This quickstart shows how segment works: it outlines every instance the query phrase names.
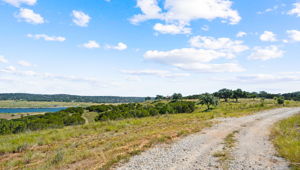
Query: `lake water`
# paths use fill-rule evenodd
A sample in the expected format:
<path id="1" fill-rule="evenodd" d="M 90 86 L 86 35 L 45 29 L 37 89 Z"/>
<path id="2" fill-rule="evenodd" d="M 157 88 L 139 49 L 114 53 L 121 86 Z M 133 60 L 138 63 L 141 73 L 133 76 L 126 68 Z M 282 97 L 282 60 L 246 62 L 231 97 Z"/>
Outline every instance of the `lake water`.
<path id="1" fill-rule="evenodd" d="M 0 113 L 27 113 L 42 112 L 56 112 L 67 108 L 65 107 L 61 107 L 59 108 L 0 108 Z"/>

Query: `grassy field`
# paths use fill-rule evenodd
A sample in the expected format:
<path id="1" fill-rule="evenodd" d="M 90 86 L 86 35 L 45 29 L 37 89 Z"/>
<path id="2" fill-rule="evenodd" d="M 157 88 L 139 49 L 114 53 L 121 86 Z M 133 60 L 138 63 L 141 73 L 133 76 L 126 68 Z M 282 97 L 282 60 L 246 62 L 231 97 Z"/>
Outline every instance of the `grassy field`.
<path id="1" fill-rule="evenodd" d="M 95 103 L 89 103 L 71 102 L 42 102 L 36 101 L 38 102 L 30 101 L 22 101 L 16 100 L 18 101 L 10 100 L 0 100 L 0 108 L 41 108 L 58 107 L 68 107 L 79 106 L 86 107 L 84 106 L 98 105 Z"/>
<path id="2" fill-rule="evenodd" d="M 300 112 L 298 115 L 294 116 L 282 121 L 278 122 L 274 127 L 272 132 L 272 136 L 273 142 L 277 149 L 279 154 L 283 157 L 290 161 L 292 169 L 295 169 L 300 170 Z"/>
<path id="3" fill-rule="evenodd" d="M 85 169 L 107 169 L 114 165 L 120 161 L 125 161 L 131 156 L 137 154 L 158 143 L 167 143 L 189 134 L 199 132 L 204 128 L 212 125 L 211 119 L 221 117 L 242 116 L 252 114 L 259 111 L 283 106 L 276 105 L 273 100 L 267 100 L 263 103 L 259 100 L 241 100 L 241 103 L 221 103 L 218 107 L 211 111 L 204 111 L 205 107 L 198 107 L 194 113 L 188 114 L 178 114 L 166 115 L 136 119 L 130 119 L 117 121 L 97 122 L 93 122 L 94 113 L 84 113 L 84 116 L 89 123 L 84 125 L 78 126 L 68 127 L 61 129 L 47 130 L 10 135 L 0 136 L 0 169 L 66 169 L 70 168 Z M 299 102 L 289 102 L 286 106 L 300 106 Z"/>

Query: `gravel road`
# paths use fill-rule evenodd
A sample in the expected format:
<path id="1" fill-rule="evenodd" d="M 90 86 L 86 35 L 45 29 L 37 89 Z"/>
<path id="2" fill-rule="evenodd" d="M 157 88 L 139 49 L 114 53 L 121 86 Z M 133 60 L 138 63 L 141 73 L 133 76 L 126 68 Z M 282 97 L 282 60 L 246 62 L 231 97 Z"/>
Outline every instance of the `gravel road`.
<path id="1" fill-rule="evenodd" d="M 300 112 L 300 108 L 282 108 L 261 112 L 254 115 L 238 118 L 234 118 L 218 119 L 219 123 L 210 128 L 205 129 L 199 133 L 188 136 L 170 145 L 159 145 L 139 155 L 132 157 L 129 162 L 119 166 L 117 170 L 159 170 L 163 169 L 186 170 L 190 169 L 194 170 L 225 169 L 274 169 L 279 170 L 288 169 L 288 162 L 281 158 L 274 156 L 277 154 L 269 140 L 270 128 L 275 122 L 293 115 Z M 230 158 L 227 162 L 227 166 L 225 168 L 224 165 L 215 154 L 223 150 L 224 150 L 224 138 L 233 132 L 237 132 L 235 135 L 236 142 L 234 147 L 230 149 Z"/>

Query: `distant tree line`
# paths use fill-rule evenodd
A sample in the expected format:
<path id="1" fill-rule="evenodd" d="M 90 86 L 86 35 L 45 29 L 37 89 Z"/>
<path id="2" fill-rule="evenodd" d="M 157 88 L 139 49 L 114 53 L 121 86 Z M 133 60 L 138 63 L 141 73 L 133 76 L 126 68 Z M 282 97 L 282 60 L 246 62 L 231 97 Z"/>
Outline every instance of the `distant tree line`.
<path id="1" fill-rule="evenodd" d="M 85 120 L 81 117 L 85 109 L 78 107 L 75 108 L 69 108 L 58 112 L 52 113 L 47 113 L 43 115 L 36 115 L 23 117 L 18 119 L 8 120 L 0 119 L 0 135 L 16 133 L 19 133 L 27 131 L 33 131 L 45 129 L 56 128 L 61 128 L 65 126 L 77 125 L 84 124 Z"/>
<path id="2" fill-rule="evenodd" d="M 237 101 L 238 101 L 239 98 L 248 98 L 252 99 L 259 98 L 272 99 L 280 97 L 282 97 L 286 100 L 291 100 L 300 101 L 300 92 L 289 93 L 281 94 L 274 94 L 263 91 L 259 92 L 260 93 L 255 92 L 251 92 L 243 91 L 242 89 L 238 89 L 234 90 L 224 88 L 216 92 L 212 93 L 213 96 L 223 100 L 227 102 L 229 99 L 233 99 Z M 168 99 L 170 100 L 177 99 L 178 95 L 180 99 L 197 99 L 201 98 L 202 94 L 191 95 L 183 97 L 182 96 L 180 93 L 175 93 L 171 96 L 156 95 L 155 100 L 158 100 Z"/>
<path id="3" fill-rule="evenodd" d="M 96 119 L 97 121 L 116 120 L 124 119 L 129 118 L 138 118 L 152 116 L 167 114 L 186 113 L 190 113 L 194 111 L 195 109 L 195 102 L 183 101 L 176 101 L 167 103 L 158 102 L 160 103 L 149 104 L 145 105 L 137 103 L 128 104 L 114 105 L 102 105 L 87 107 L 86 109 L 90 111 L 97 112 L 99 113 L 99 115 Z"/>
<path id="4" fill-rule="evenodd" d="M 1 94 L 0 95 L 0 100 L 15 100 L 36 101 L 44 101 L 51 102 L 49 101 L 62 102 L 81 102 L 102 103 L 127 103 L 142 102 L 146 99 L 143 97 L 127 97 L 107 96 L 87 96 L 67 95 L 63 94 L 53 95 L 33 94 L 19 93 L 3 93 Z"/>

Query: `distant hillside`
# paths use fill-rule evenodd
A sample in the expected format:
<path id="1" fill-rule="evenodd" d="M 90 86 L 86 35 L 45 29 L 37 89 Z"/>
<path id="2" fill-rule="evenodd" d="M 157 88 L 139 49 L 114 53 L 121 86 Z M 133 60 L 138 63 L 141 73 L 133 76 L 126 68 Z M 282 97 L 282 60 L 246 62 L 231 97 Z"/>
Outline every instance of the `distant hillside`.
<path id="1" fill-rule="evenodd" d="M 145 98 L 143 97 L 127 97 L 107 96 L 84 96 L 70 95 L 62 94 L 52 95 L 36 94 L 16 93 L 4 93 L 0 94 L 0 100 L 16 100 L 37 101 L 46 101 L 67 102 L 82 102 L 103 103 L 124 103 L 139 102 L 143 102 Z"/>

